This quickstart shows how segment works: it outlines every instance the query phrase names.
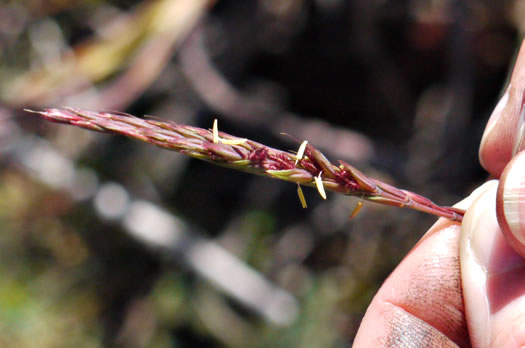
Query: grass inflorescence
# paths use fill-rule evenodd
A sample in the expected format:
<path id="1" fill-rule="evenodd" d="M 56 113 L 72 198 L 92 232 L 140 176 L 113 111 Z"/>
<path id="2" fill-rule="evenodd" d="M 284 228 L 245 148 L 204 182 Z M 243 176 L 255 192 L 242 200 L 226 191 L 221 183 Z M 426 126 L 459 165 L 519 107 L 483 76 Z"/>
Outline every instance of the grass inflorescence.
<path id="1" fill-rule="evenodd" d="M 371 201 L 394 206 L 411 208 L 455 221 L 461 222 L 464 211 L 453 207 L 438 206 L 428 199 L 412 192 L 399 189 L 381 181 L 369 177 L 344 161 L 338 161 L 338 165 L 333 164 L 318 150 L 306 141 L 301 144 L 297 154 L 272 148 L 249 139 L 241 138 L 219 131 L 216 121 L 212 129 L 206 129 L 150 118 L 140 118 L 124 113 L 102 111 L 100 112 L 88 111 L 75 108 L 50 108 L 39 111 L 25 110 L 37 114 L 50 121 L 72 125 L 98 132 L 123 135 L 218 165 L 273 178 L 298 183 L 298 192 L 302 206 L 307 207 L 299 185 L 315 186 L 324 200 L 326 197 L 326 190 L 359 197 Z"/>

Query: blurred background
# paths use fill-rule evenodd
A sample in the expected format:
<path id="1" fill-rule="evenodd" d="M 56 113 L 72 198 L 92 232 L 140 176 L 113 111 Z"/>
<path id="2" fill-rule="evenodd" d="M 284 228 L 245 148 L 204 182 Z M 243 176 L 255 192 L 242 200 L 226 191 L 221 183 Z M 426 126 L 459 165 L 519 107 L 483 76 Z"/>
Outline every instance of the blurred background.
<path id="1" fill-rule="evenodd" d="M 416 212 L 366 203 L 356 219 L 347 220 L 358 199 L 330 193 L 324 202 L 315 189 L 304 189 L 309 208 L 301 209 L 295 185 L 228 170 L 121 137 L 102 135 L 44 121 L 22 109 L 64 106 L 125 111 L 138 116 L 149 115 L 206 128 L 218 117 L 221 130 L 284 150 L 297 150 L 298 143 L 280 131 L 314 144 L 332 160 L 345 159 L 368 174 L 431 198 L 438 204 L 450 205 L 467 195 L 488 177 L 478 164 L 477 149 L 485 124 L 505 83 L 525 25 L 525 1 L 389 0 L 142 0 L 2 0 L 0 6 L 0 346 L 16 347 L 342 347 L 352 342 L 362 316 L 378 287 L 436 218 Z"/>

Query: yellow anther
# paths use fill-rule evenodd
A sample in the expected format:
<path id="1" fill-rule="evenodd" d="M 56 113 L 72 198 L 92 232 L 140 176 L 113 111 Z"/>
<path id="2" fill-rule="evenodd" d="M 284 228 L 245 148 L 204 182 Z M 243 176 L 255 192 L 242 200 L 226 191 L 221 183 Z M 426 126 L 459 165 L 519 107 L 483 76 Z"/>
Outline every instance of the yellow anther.
<path id="1" fill-rule="evenodd" d="M 301 143 L 301 144 L 296 155 L 296 158 L 295 165 L 302 159 L 308 142 L 307 140 L 306 140 Z"/>
<path id="2" fill-rule="evenodd" d="M 213 135 L 213 143 L 219 143 L 218 127 L 218 123 L 217 119 L 214 119 L 212 131 Z"/>
<path id="3" fill-rule="evenodd" d="M 213 143 L 218 144 L 218 143 L 222 143 L 228 145 L 240 145 L 246 142 L 248 140 L 244 138 L 236 139 L 228 139 L 220 138 L 219 136 L 218 127 L 218 123 L 217 119 L 214 119 L 212 131 L 213 137 Z"/>
<path id="4" fill-rule="evenodd" d="M 228 145 L 240 145 L 246 142 L 248 140 L 244 138 L 240 139 L 229 139 L 219 138 L 219 142 Z"/>
<path id="5" fill-rule="evenodd" d="M 326 194 L 321 176 L 322 175 L 322 171 L 321 171 L 318 176 L 314 177 L 314 180 L 319 193 L 320 194 L 322 198 L 326 200 L 327 197 Z"/>
<path id="6" fill-rule="evenodd" d="M 359 212 L 361 209 L 363 205 L 363 201 L 361 199 L 357 204 L 349 217 L 349 220 L 351 220 L 356 217 Z"/>
<path id="7" fill-rule="evenodd" d="M 303 208 L 307 208 L 307 204 L 301 187 L 298 183 L 297 185 L 297 191 L 302 207 Z"/>

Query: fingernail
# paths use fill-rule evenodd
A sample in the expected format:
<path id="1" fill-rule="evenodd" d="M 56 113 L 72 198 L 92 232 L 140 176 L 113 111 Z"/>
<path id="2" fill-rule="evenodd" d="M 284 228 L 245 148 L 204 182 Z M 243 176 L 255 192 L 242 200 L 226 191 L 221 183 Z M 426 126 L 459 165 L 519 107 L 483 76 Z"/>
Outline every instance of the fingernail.
<path id="1" fill-rule="evenodd" d="M 468 239 L 468 243 L 464 243 L 469 246 L 469 252 L 475 259 L 477 264 L 481 266 L 486 270 L 487 266 L 490 262 L 492 252 L 493 242 L 495 235 L 484 233 L 486 231 L 492 231 L 497 229 L 497 221 L 495 215 L 495 206 L 497 186 L 497 182 L 492 182 L 492 184 L 476 199 L 468 210 L 462 224 L 462 236 Z"/>
<path id="2" fill-rule="evenodd" d="M 524 259 L 510 246 L 499 227 L 496 215 L 496 197 L 500 195 L 498 182 L 491 182 L 487 189 L 474 201 L 467 211 L 461 226 L 460 259 L 461 273 L 466 312 L 469 323 L 470 338 L 480 347 L 491 347 L 498 332 L 500 318 L 508 318 L 508 306 L 519 295 L 518 291 L 519 287 L 512 287 L 523 278 Z M 496 346 L 506 346 L 501 344 Z"/>
<path id="3" fill-rule="evenodd" d="M 490 307 L 487 294 L 488 265 L 490 265 L 493 243 L 496 237 L 493 226 L 497 224 L 494 210 L 497 187 L 497 182 L 493 181 L 484 185 L 484 191 L 475 198 L 465 214 L 461 227 L 460 254 L 461 277 L 465 301 L 467 318 L 475 318 L 471 337 L 481 346 L 487 346 L 491 339 L 490 326 Z"/>
<path id="4" fill-rule="evenodd" d="M 465 255 L 470 254 L 477 265 L 483 269 L 487 277 L 504 273 L 524 266 L 524 259 L 509 245 L 508 241 L 501 232 L 496 215 L 496 206 L 497 184 L 493 184 L 479 197 L 468 210 L 462 225 L 462 238 L 467 238 L 468 240 L 465 244 L 469 249 Z"/>
<path id="5" fill-rule="evenodd" d="M 508 102 L 509 98 L 509 91 L 511 87 L 510 83 L 504 94 L 500 99 L 492 113 L 490 117 L 482 137 L 480 148 L 481 149 L 483 148 L 499 118 L 500 118 L 503 113 L 503 111 Z M 483 160 L 480 155 L 480 161 L 483 162 Z"/>
<path id="6" fill-rule="evenodd" d="M 508 168 L 502 177 L 502 186 L 503 214 L 504 215 L 505 221 L 512 235 L 521 245 L 525 246 L 525 151 L 517 155 L 508 166 Z"/>

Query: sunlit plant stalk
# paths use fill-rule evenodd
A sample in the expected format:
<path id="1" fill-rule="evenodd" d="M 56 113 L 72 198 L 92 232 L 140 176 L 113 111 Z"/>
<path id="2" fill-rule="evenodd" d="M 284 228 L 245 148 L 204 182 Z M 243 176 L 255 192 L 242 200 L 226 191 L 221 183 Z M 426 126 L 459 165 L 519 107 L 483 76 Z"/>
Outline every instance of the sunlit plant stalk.
<path id="1" fill-rule="evenodd" d="M 399 189 L 381 181 L 368 177 L 346 162 L 338 161 L 339 165 L 332 164 L 320 151 L 306 141 L 301 144 L 297 154 L 275 149 L 248 139 L 240 138 L 218 131 L 217 124 L 210 130 L 149 118 L 143 119 L 125 113 L 88 111 L 74 108 L 51 108 L 40 111 L 25 110 L 39 115 L 50 121 L 68 124 L 95 131 L 111 134 L 120 134 L 219 165 L 255 174 L 297 183 L 301 204 L 307 206 L 299 185 L 313 186 L 317 188 L 323 199 L 326 199 L 325 189 L 383 204 L 414 209 L 456 221 L 461 222 L 464 211 L 453 207 L 438 206 L 428 199 L 415 193 Z"/>

